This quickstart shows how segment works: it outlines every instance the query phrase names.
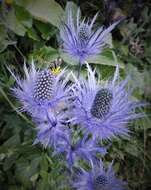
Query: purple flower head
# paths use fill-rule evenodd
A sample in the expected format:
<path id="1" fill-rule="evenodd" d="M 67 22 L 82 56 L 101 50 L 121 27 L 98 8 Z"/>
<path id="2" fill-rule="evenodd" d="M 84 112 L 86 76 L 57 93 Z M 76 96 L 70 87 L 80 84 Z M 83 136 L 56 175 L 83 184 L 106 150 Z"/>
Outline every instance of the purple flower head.
<path id="1" fill-rule="evenodd" d="M 124 190 L 125 182 L 123 182 L 115 177 L 115 174 L 112 168 L 112 162 L 110 165 L 107 169 L 104 167 L 102 162 L 101 162 L 98 164 L 92 165 L 92 169 L 89 171 L 87 171 L 81 168 L 80 170 L 81 171 L 77 173 L 76 176 L 75 180 L 73 182 L 73 187 L 77 189 L 78 190 Z"/>
<path id="2" fill-rule="evenodd" d="M 29 71 L 25 65 L 24 67 L 25 77 L 22 81 L 19 77 L 17 77 L 12 73 L 16 80 L 17 86 L 13 90 L 15 95 L 22 104 L 22 111 L 27 111 L 32 117 L 37 126 L 37 137 L 34 143 L 35 144 L 39 142 L 45 147 L 50 146 L 56 147 L 60 140 L 68 138 L 68 128 L 64 127 L 67 121 L 68 117 L 67 109 L 70 87 L 67 87 L 68 78 L 70 74 L 65 77 L 66 71 L 64 70 L 57 76 L 53 75 L 50 70 L 46 69 L 39 71 L 36 70 L 33 62 Z"/>
<path id="3" fill-rule="evenodd" d="M 34 63 L 33 62 L 30 68 L 31 69 L 27 69 L 26 65 L 24 66 L 25 78 L 26 79 L 21 79 L 17 77 L 12 73 L 13 75 L 16 80 L 17 85 L 14 89 L 13 87 L 13 92 L 17 98 L 22 104 L 22 111 L 26 111 L 34 117 L 37 117 L 37 115 L 44 115 L 46 112 L 46 110 L 53 109 L 57 107 L 63 107 L 65 104 L 65 102 L 68 98 L 68 94 L 69 88 L 66 88 L 68 77 L 67 75 L 65 80 L 64 77 L 67 71 L 63 70 L 59 75 L 55 76 L 50 70 L 46 69 L 39 71 L 37 71 L 34 65 Z M 64 80 L 61 79 L 63 78 Z"/>
<path id="4" fill-rule="evenodd" d="M 56 150 L 57 146 L 61 143 L 68 140 L 69 138 L 69 128 L 65 126 L 67 119 L 66 112 L 61 110 L 60 111 L 57 109 L 58 110 L 50 109 L 45 112 L 47 113 L 42 115 L 35 118 L 34 118 L 37 125 L 37 136 L 35 142 L 34 140 L 34 144 L 40 143 L 46 148 L 47 146 L 52 147 Z"/>
<path id="5" fill-rule="evenodd" d="M 92 139 L 87 139 L 87 137 L 85 136 L 79 140 L 75 143 L 72 142 L 71 137 L 66 140 L 68 141 L 64 141 L 60 147 L 58 147 L 58 152 L 62 153 L 63 151 L 66 155 L 66 157 L 69 168 L 70 168 L 77 163 L 75 162 L 79 160 L 79 159 L 83 159 L 91 163 L 96 160 L 97 160 L 96 154 L 99 153 L 102 155 L 105 155 L 107 152 L 105 147 L 100 147 L 96 142 L 91 140 Z"/>
<path id="6" fill-rule="evenodd" d="M 106 43 L 108 34 L 110 33 L 119 22 L 117 22 L 113 24 L 107 28 L 106 29 L 102 27 L 98 29 L 94 29 L 94 24 L 97 17 L 97 13 L 94 17 L 91 22 L 85 18 L 82 21 L 81 18 L 80 10 L 79 8 L 76 15 L 74 18 L 73 12 L 70 8 L 68 11 L 67 20 L 66 22 L 62 24 L 60 31 L 60 36 L 62 40 L 63 44 L 63 48 L 64 52 L 77 59 L 81 64 L 89 58 L 89 57 L 97 55 L 102 49 Z"/>
<path id="7" fill-rule="evenodd" d="M 76 83 L 73 88 L 73 92 L 75 96 L 75 99 L 73 107 L 73 114 L 74 122 L 82 127 L 87 133 L 91 133 L 94 139 L 98 138 L 102 140 L 105 139 L 110 139 L 113 137 L 121 136 L 125 137 L 128 136 L 129 129 L 127 128 L 127 124 L 129 121 L 143 116 L 144 114 L 135 112 L 136 108 L 139 108 L 142 104 L 132 100 L 131 95 L 133 89 L 127 88 L 128 78 L 122 81 L 119 81 L 119 68 L 117 65 L 113 79 L 108 81 L 104 84 L 100 85 L 98 80 L 96 80 L 95 75 L 95 71 L 92 71 L 88 64 L 87 66 L 88 70 L 88 80 L 82 79 L 78 79 L 74 76 Z"/>

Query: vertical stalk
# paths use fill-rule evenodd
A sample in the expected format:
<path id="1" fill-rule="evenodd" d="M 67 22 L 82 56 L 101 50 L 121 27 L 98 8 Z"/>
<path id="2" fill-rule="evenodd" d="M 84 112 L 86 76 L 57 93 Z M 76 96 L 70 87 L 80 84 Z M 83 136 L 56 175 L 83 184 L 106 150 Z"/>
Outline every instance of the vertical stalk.
<path id="1" fill-rule="evenodd" d="M 78 72 L 77 77 L 79 79 L 80 74 L 82 66 L 82 64 L 79 60 Z"/>

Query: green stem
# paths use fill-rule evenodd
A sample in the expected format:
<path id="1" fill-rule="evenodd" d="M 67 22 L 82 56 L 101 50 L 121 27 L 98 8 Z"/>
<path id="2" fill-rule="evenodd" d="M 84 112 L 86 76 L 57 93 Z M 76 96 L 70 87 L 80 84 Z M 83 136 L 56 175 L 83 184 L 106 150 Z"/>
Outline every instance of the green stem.
<path id="1" fill-rule="evenodd" d="M 79 62 L 78 72 L 77 77 L 79 79 L 80 74 L 82 66 L 83 65 Z"/>
<path id="2" fill-rule="evenodd" d="M 21 51 L 16 45 L 16 43 L 14 46 L 15 48 L 23 58 L 25 64 L 26 61 L 26 58 Z"/>
<path id="3" fill-rule="evenodd" d="M 5 99 L 9 104 L 14 111 L 17 112 L 18 115 L 24 120 L 28 123 L 32 125 L 33 126 L 34 126 L 32 122 L 30 120 L 29 121 L 27 117 L 22 114 L 22 113 L 17 110 L 17 109 L 9 99 L 8 97 L 2 88 L 0 88 L 0 92 L 3 96 Z"/>

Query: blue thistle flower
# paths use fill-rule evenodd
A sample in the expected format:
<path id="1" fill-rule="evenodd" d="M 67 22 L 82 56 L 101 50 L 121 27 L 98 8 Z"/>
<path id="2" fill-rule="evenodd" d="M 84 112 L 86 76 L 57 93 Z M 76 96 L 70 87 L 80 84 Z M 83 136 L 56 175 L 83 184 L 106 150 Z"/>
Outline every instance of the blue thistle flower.
<path id="1" fill-rule="evenodd" d="M 55 151 L 57 150 L 57 146 L 64 142 L 65 140 L 66 142 L 69 138 L 69 128 L 65 126 L 65 123 L 68 122 L 67 119 L 66 112 L 62 111 L 63 110 L 59 111 L 57 109 L 57 112 L 53 111 L 50 109 L 46 114 L 39 116 L 36 118 L 34 118 L 35 121 L 37 125 L 36 130 L 37 128 L 37 134 L 34 144 L 40 143 L 46 148 L 47 146 L 52 147 L 56 150 Z"/>
<path id="2" fill-rule="evenodd" d="M 73 180 L 73 187 L 77 189 L 78 190 L 124 190 L 125 188 L 126 183 L 121 181 L 121 180 L 116 178 L 115 174 L 112 168 L 112 165 L 113 163 L 110 164 L 108 168 L 106 168 L 104 167 L 102 162 L 95 164 L 92 165 L 92 169 L 89 171 L 87 171 L 82 168 L 79 169 L 81 170 L 77 173 L 76 174 L 75 180 Z"/>
<path id="3" fill-rule="evenodd" d="M 70 169 L 74 164 L 75 166 L 76 161 L 80 160 L 78 159 L 83 159 L 91 163 L 96 160 L 97 160 L 96 154 L 99 153 L 102 155 L 105 155 L 107 152 L 105 147 L 100 147 L 95 141 L 91 141 L 93 140 L 87 138 L 87 136 L 82 137 L 82 138 L 75 143 L 73 143 L 70 135 L 70 138 L 69 138 L 62 142 L 58 148 L 57 152 L 63 153 L 63 151 L 66 155 L 67 162 Z"/>
<path id="4" fill-rule="evenodd" d="M 90 20 L 86 21 L 85 17 L 82 21 L 81 18 L 80 13 L 80 9 L 78 9 L 77 14 L 74 19 L 73 13 L 71 9 L 69 9 L 67 13 L 67 20 L 66 22 L 62 24 L 60 31 L 60 36 L 62 40 L 62 43 L 64 52 L 75 58 L 79 61 L 80 64 L 84 63 L 89 57 L 97 55 L 102 49 L 106 43 L 108 34 L 110 33 L 119 22 L 113 23 L 112 25 L 105 29 L 102 27 L 96 30 L 94 28 L 94 24 L 97 17 L 97 13 L 94 17 L 90 23 Z"/>
<path id="5" fill-rule="evenodd" d="M 68 115 L 67 110 L 67 104 L 69 96 L 70 86 L 67 87 L 68 78 L 70 74 L 65 77 L 66 71 L 64 70 L 57 76 L 53 75 L 50 70 L 46 69 L 39 71 L 36 70 L 34 64 L 32 63 L 31 68 L 28 70 L 25 64 L 24 68 L 25 77 L 22 81 L 19 77 L 16 77 L 12 72 L 12 74 L 16 80 L 17 86 L 12 89 L 14 94 L 17 98 L 22 104 L 21 111 L 27 111 L 32 117 L 37 126 L 37 137 L 34 143 L 41 142 L 45 147 L 50 146 L 56 147 L 59 140 L 66 139 L 68 135 L 68 128 L 63 127 L 66 124 Z"/>
<path id="6" fill-rule="evenodd" d="M 50 107 L 52 110 L 55 109 L 60 106 L 61 107 L 65 106 L 65 102 L 68 100 L 69 96 L 69 88 L 66 88 L 66 83 L 67 85 L 69 75 L 66 76 L 66 80 L 62 80 L 67 72 L 64 70 L 59 74 L 57 76 L 53 75 L 53 74 L 50 70 L 46 69 L 39 71 L 35 69 L 34 63 L 32 63 L 30 68 L 28 70 L 25 64 L 24 68 L 25 78 L 26 79 L 20 79 L 17 75 L 17 77 L 11 72 L 14 77 L 16 80 L 17 85 L 12 90 L 14 94 L 21 103 L 22 104 L 21 111 L 25 111 L 29 113 L 33 117 L 37 117 L 37 115 L 44 115 L 48 109 L 49 111 Z"/>
<path id="7" fill-rule="evenodd" d="M 102 140 L 105 139 L 109 139 L 119 136 L 128 137 L 129 130 L 127 127 L 128 121 L 142 117 L 145 114 L 141 113 L 137 113 L 134 111 L 144 105 L 142 103 L 132 100 L 131 96 L 132 92 L 132 89 L 126 87 L 129 80 L 128 78 L 122 81 L 119 81 L 119 68 L 117 65 L 113 80 L 108 81 L 104 84 L 100 85 L 98 80 L 96 80 L 95 75 L 95 71 L 92 71 L 87 63 L 88 73 L 88 80 L 82 79 L 78 79 L 74 76 L 76 82 L 73 87 L 73 91 L 75 98 L 73 105 L 73 123 L 78 124 L 87 132 L 85 133 L 91 133 L 94 139 L 98 138 Z"/>

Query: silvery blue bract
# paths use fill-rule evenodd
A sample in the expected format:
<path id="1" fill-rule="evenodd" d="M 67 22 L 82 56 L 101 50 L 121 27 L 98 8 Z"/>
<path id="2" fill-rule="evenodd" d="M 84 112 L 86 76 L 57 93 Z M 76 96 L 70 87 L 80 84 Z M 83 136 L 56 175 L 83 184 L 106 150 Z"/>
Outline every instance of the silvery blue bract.
<path id="1" fill-rule="evenodd" d="M 115 174 L 112 168 L 112 162 L 107 169 L 104 167 L 102 162 L 99 163 L 93 164 L 91 170 L 87 171 L 82 168 L 80 170 L 76 175 L 74 178 L 73 183 L 73 187 L 77 189 L 78 190 L 122 190 L 126 189 L 123 187 L 127 184 L 116 178 Z"/>
<path id="2" fill-rule="evenodd" d="M 98 138 L 102 140 L 105 139 L 110 139 L 113 137 L 124 136 L 128 136 L 129 129 L 127 128 L 127 124 L 129 121 L 143 116 L 143 114 L 134 112 L 138 108 L 143 105 L 136 101 L 133 101 L 131 97 L 132 89 L 126 87 L 128 83 L 128 78 L 122 81 L 119 81 L 119 66 L 117 66 L 114 76 L 112 80 L 108 80 L 105 84 L 99 84 L 99 80 L 97 80 L 95 76 L 96 72 L 91 70 L 90 66 L 87 63 L 88 74 L 88 78 L 87 80 L 83 78 L 78 79 L 74 75 L 75 80 L 75 84 L 73 88 L 73 92 L 75 97 L 73 108 L 73 120 L 75 123 L 80 125 L 83 130 L 87 133 L 91 133 L 94 139 Z"/>
<path id="3" fill-rule="evenodd" d="M 59 146 L 57 152 L 64 153 L 66 154 L 67 163 L 70 169 L 73 165 L 74 167 L 75 162 L 81 159 L 88 161 L 90 163 L 91 163 L 96 160 L 97 160 L 96 154 L 99 153 L 104 156 L 107 152 L 105 147 L 103 147 L 99 146 L 96 142 L 86 136 L 84 136 L 75 143 L 73 143 L 71 137 L 67 139 L 67 137 L 65 141 L 62 141 L 62 145 Z"/>
<path id="4" fill-rule="evenodd" d="M 67 138 L 68 132 L 67 128 L 65 129 L 64 125 L 67 121 L 67 112 L 63 110 L 66 109 L 67 103 L 69 96 L 69 87 L 67 87 L 68 77 L 64 69 L 58 76 L 53 75 L 50 70 L 46 69 L 37 71 L 35 67 L 33 62 L 30 69 L 25 66 L 24 65 L 25 79 L 21 79 L 17 77 L 12 73 L 16 80 L 17 86 L 12 89 L 15 95 L 22 104 L 21 110 L 29 113 L 37 125 L 37 137 L 34 143 L 41 142 L 45 147 L 50 146 L 55 146 L 57 142 L 63 138 Z M 66 75 L 66 79 L 65 76 Z"/>
<path id="5" fill-rule="evenodd" d="M 106 43 L 108 35 L 114 28 L 119 22 L 114 23 L 106 29 L 102 27 L 98 29 L 94 29 L 94 24 L 97 17 L 97 15 L 95 15 L 91 22 L 85 18 L 81 21 L 80 10 L 79 8 L 75 17 L 73 15 L 73 11 L 69 8 L 68 13 L 67 21 L 63 22 L 63 23 L 60 29 L 60 36 L 62 40 L 63 44 L 63 48 L 64 52 L 77 59 L 80 63 L 81 64 L 89 58 L 89 57 L 94 56 L 101 52 L 102 49 Z"/>

